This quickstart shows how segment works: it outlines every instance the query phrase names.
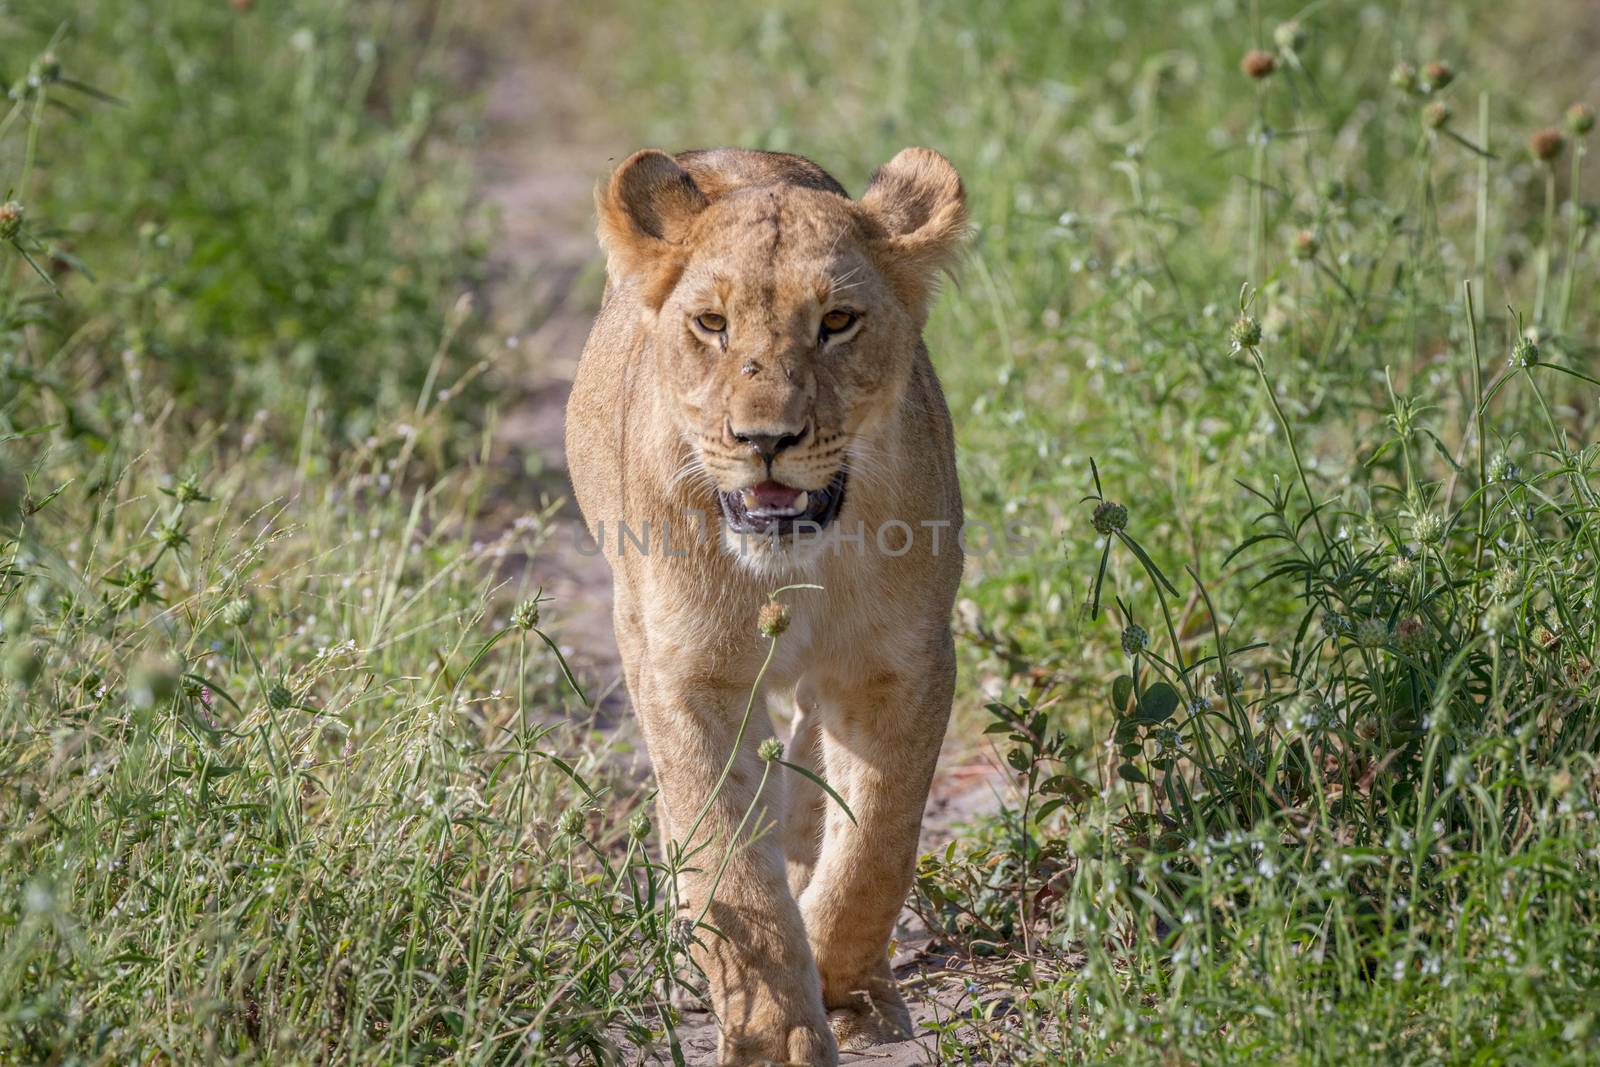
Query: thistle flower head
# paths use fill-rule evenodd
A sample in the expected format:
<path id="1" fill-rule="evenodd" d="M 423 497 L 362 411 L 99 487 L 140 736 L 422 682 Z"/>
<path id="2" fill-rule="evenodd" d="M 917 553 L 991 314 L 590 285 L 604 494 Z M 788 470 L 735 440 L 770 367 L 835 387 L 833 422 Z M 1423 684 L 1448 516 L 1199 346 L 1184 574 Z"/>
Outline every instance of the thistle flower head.
<path id="1" fill-rule="evenodd" d="M 1262 80 L 1273 74 L 1277 65 L 1277 59 L 1273 53 L 1259 49 L 1252 49 L 1245 54 L 1241 60 L 1240 66 L 1243 73 L 1256 80 Z"/>
<path id="2" fill-rule="evenodd" d="M 1414 517 L 1411 524 L 1412 532 L 1416 539 L 1426 544 L 1437 543 L 1443 536 L 1445 529 L 1445 521 L 1438 513 L 1429 511 L 1419 514 Z"/>
<path id="3" fill-rule="evenodd" d="M 1453 114 L 1453 110 L 1445 100 L 1436 100 L 1429 103 L 1423 108 L 1421 113 L 1423 125 L 1428 129 L 1437 130 L 1447 126 Z"/>
<path id="4" fill-rule="evenodd" d="M 518 630 L 526 632 L 535 628 L 540 622 L 539 602 L 537 598 L 530 598 L 521 602 L 512 613 L 511 622 Z"/>
<path id="5" fill-rule="evenodd" d="M 1245 682 L 1243 674 L 1238 670 L 1230 666 L 1226 672 L 1217 672 L 1207 677 L 1205 684 L 1206 689 L 1211 693 L 1218 696 L 1225 696 L 1230 692 L 1237 694 L 1243 689 Z"/>
<path id="6" fill-rule="evenodd" d="M 769 600 L 760 610 L 758 618 L 758 629 L 761 634 L 769 638 L 776 638 L 788 630 L 791 620 L 791 612 L 787 606 L 775 600 Z"/>
<path id="7" fill-rule="evenodd" d="M 1418 616 L 1412 615 L 1404 618 L 1396 625 L 1395 635 L 1397 646 L 1404 653 L 1414 655 L 1425 650 L 1429 643 L 1429 632 L 1426 622 Z"/>
<path id="8" fill-rule="evenodd" d="M 1407 92 L 1415 92 L 1419 90 L 1418 78 L 1416 68 L 1410 63 L 1400 62 L 1393 67 L 1390 74 L 1390 83 L 1394 88 Z"/>
<path id="9" fill-rule="evenodd" d="M 238 598 L 224 606 L 221 613 L 221 618 L 224 624 L 231 627 L 242 627 L 248 624 L 253 616 L 253 605 L 248 599 Z"/>
<path id="10" fill-rule="evenodd" d="M 1288 20 L 1277 25 L 1273 32 L 1274 41 L 1281 50 L 1287 53 L 1297 53 L 1303 49 L 1308 39 L 1308 34 L 1300 22 L 1296 20 Z"/>
<path id="11" fill-rule="evenodd" d="M 1397 585 L 1402 585 L 1406 583 L 1413 577 L 1417 570 L 1417 564 L 1415 559 L 1409 556 L 1398 556 L 1391 561 L 1386 569 L 1385 574 L 1389 581 Z"/>
<path id="12" fill-rule="evenodd" d="M 203 490 L 197 477 L 190 475 L 182 479 L 168 494 L 172 496 L 182 504 L 211 501 L 211 499 Z"/>
<path id="13" fill-rule="evenodd" d="M 1422 70 L 1421 84 L 1424 91 L 1433 92 L 1443 89 L 1453 81 L 1455 76 L 1453 69 L 1445 62 L 1438 60 L 1427 62 Z"/>
<path id="14" fill-rule="evenodd" d="M 1529 368 L 1539 363 L 1540 351 L 1538 344 L 1530 337 L 1525 336 L 1519 337 L 1514 345 L 1508 361 L 1513 368 Z"/>
<path id="15" fill-rule="evenodd" d="M 1489 461 L 1487 467 L 1487 477 L 1492 482 L 1514 481 L 1520 475 L 1520 468 L 1514 461 L 1503 452 L 1498 452 Z"/>
<path id="16" fill-rule="evenodd" d="M 1120 504 L 1102 500 L 1096 506 L 1092 514 L 1092 523 L 1095 530 L 1103 536 L 1126 528 L 1128 516 L 1127 508 Z"/>
<path id="17" fill-rule="evenodd" d="M 584 813 L 579 809 L 574 807 L 567 809 L 561 813 L 556 822 L 556 828 L 559 833 L 565 836 L 576 836 L 582 832 L 585 822 Z"/>
<path id="18" fill-rule="evenodd" d="M 1565 120 L 1568 131 L 1575 137 L 1581 137 L 1589 133 L 1595 125 L 1595 115 L 1592 109 L 1583 103 L 1573 103 L 1565 113 Z"/>
<path id="19" fill-rule="evenodd" d="M 1302 260 L 1310 260 L 1314 258 L 1320 246 L 1319 239 L 1312 230 L 1300 230 L 1294 236 L 1291 247 L 1295 258 Z"/>
<path id="20" fill-rule="evenodd" d="M 34 65 L 33 75 L 39 84 L 50 84 L 60 81 L 62 74 L 62 65 L 57 55 L 52 51 L 46 51 L 37 58 Z"/>
<path id="21" fill-rule="evenodd" d="M 1515 567 L 1509 564 L 1502 564 L 1496 570 L 1489 583 L 1491 594 L 1498 600 L 1508 600 L 1520 591 L 1522 584 L 1520 573 Z"/>
<path id="22" fill-rule="evenodd" d="M 1126 655 L 1133 657 L 1148 646 L 1149 636 L 1147 631 L 1136 623 L 1129 623 L 1121 632 L 1121 647 Z"/>
<path id="23" fill-rule="evenodd" d="M 1562 134 L 1553 128 L 1544 128 L 1531 135 L 1528 143 L 1530 151 L 1537 161 L 1551 163 L 1560 157 L 1565 149 L 1566 141 Z"/>
<path id="24" fill-rule="evenodd" d="M 1230 336 L 1236 351 L 1247 348 L 1253 348 L 1260 344 L 1262 337 L 1262 328 L 1260 322 L 1250 315 L 1241 315 L 1235 321 L 1231 328 Z"/>
<path id="25" fill-rule="evenodd" d="M 628 824 L 628 834 L 635 840 L 641 841 L 646 839 L 652 830 L 652 821 L 644 811 L 639 811 L 633 815 Z"/>
<path id="26" fill-rule="evenodd" d="M 287 686 L 280 682 L 270 685 L 267 694 L 267 703 L 272 710 L 281 711 L 290 707 L 294 703 L 293 693 Z"/>
<path id="27" fill-rule="evenodd" d="M 770 737 L 763 740 L 758 747 L 758 757 L 764 762 L 770 763 L 781 758 L 784 748 L 782 742 L 775 737 Z"/>
<path id="28" fill-rule="evenodd" d="M 1376 617 L 1364 617 L 1357 622 L 1354 633 L 1354 640 L 1361 646 L 1367 648 L 1380 648 L 1387 644 L 1389 637 L 1389 629 L 1387 624 L 1383 619 Z"/>
<path id="29" fill-rule="evenodd" d="M 13 199 L 0 205 L 0 240 L 7 241 L 15 239 L 20 232 L 25 210 L 21 203 Z"/>

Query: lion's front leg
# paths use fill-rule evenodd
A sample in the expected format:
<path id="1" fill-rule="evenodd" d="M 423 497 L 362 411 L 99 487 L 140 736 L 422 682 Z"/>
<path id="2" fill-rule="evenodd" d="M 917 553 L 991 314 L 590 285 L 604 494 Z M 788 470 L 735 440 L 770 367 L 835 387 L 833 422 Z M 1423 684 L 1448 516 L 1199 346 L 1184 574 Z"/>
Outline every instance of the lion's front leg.
<path id="1" fill-rule="evenodd" d="M 797 906 L 787 886 L 781 836 L 773 824 L 782 784 L 770 777 L 758 798 L 763 766 L 756 752 L 757 740 L 771 733 L 766 724 L 752 724 L 726 781 L 717 789 L 745 708 L 749 689 L 685 681 L 647 668 L 636 700 L 670 824 L 665 828 L 682 858 L 680 919 L 705 918 L 691 953 L 708 978 L 712 1005 L 720 1024 L 719 1063 L 727 1065 L 767 1062 L 830 1065 L 838 1058 L 822 1005 L 817 975 Z"/>
<path id="2" fill-rule="evenodd" d="M 914 676 L 887 670 L 853 685 L 839 686 L 827 698 L 824 758 L 828 780 L 847 801 L 856 820 L 853 824 L 837 804 L 828 803 L 821 856 L 799 903 L 822 982 L 824 1002 L 841 1049 L 857 1049 L 910 1036 L 911 1017 L 895 986 L 887 948 L 913 878 L 923 810 L 948 719 L 955 676 L 953 651 L 946 634 L 932 667 Z"/>

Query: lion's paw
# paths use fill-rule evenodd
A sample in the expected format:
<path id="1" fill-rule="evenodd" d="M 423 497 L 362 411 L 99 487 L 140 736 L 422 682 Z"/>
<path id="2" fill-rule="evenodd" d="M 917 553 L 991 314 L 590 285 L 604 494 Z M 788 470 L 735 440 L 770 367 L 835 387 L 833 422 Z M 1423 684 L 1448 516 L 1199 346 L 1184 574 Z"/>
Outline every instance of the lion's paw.
<path id="1" fill-rule="evenodd" d="M 897 992 L 890 990 L 870 997 L 860 993 L 858 1002 L 845 1007 L 834 1008 L 829 1011 L 829 1022 L 840 1051 L 858 1051 L 877 1045 L 897 1042 L 909 1039 L 913 1032 L 911 1015 L 904 1001 Z"/>

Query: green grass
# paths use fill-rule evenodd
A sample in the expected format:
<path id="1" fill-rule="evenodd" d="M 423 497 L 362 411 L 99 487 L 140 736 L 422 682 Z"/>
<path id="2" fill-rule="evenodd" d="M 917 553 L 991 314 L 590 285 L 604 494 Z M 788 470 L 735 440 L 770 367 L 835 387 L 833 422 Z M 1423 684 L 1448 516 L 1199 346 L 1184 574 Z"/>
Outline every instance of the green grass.
<path id="1" fill-rule="evenodd" d="M 965 175 L 978 236 L 927 335 L 952 401 L 970 517 L 1027 526 L 1034 550 L 971 560 L 960 610 L 962 743 L 991 744 L 1015 774 L 1003 811 L 921 865 L 912 904 L 943 942 L 972 957 L 978 993 L 941 1027 L 948 1062 L 1581 1062 L 1599 1055 L 1600 567 L 1594 213 L 1579 135 L 1548 165 L 1530 157 L 1529 135 L 1562 119 L 1588 71 L 1571 50 L 1583 8 L 1322 4 L 1298 13 L 1303 40 L 1274 32 L 1297 11 L 1280 4 L 847 3 L 793 0 L 756 13 L 672 2 L 593 12 L 564 59 L 608 101 L 618 149 L 734 143 L 804 151 L 859 191 L 872 168 L 909 142 L 939 147 Z M 471 214 L 473 119 L 451 57 L 487 43 L 408 4 L 115 4 L 62 19 L 44 4 L 0 15 L 5 79 L 21 84 L 0 141 L 0 173 L 27 214 L 0 267 L 0 660 L 0 1059 L 89 1062 L 213 1055 L 243 1062 L 596 1061 L 671 1030 L 662 995 L 681 956 L 637 783 L 622 780 L 550 647 L 514 622 L 543 523 L 491 524 L 502 485 L 473 426 L 488 346 L 481 315 L 457 301 L 481 276 L 483 221 Z M 110 104 L 44 75 L 48 48 L 63 72 L 121 100 Z M 1253 46 L 1276 54 L 1273 76 L 1254 82 L 1239 67 Z"/>

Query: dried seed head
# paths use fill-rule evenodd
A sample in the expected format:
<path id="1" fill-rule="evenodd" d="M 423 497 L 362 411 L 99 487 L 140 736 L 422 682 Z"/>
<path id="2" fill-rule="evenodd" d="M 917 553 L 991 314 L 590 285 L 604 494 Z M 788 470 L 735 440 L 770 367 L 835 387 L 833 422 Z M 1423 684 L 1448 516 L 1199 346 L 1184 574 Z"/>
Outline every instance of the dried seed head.
<path id="1" fill-rule="evenodd" d="M 1319 239 L 1313 231 L 1307 230 L 1300 230 L 1295 234 L 1291 244 L 1293 255 L 1299 260 L 1310 260 L 1314 258 L 1320 246 Z"/>
<path id="2" fill-rule="evenodd" d="M 1308 36 L 1302 25 L 1296 20 L 1290 20 L 1279 24 L 1274 31 L 1274 40 L 1280 49 L 1287 53 L 1297 53 L 1307 44 Z"/>
<path id="3" fill-rule="evenodd" d="M 790 609 L 785 605 L 776 601 L 769 601 L 761 607 L 758 619 L 758 629 L 761 634 L 769 638 L 775 638 L 786 632 L 790 624 L 791 618 Z"/>
<path id="4" fill-rule="evenodd" d="M 1121 647 L 1126 655 L 1133 657 L 1148 646 L 1148 632 L 1138 624 L 1130 623 L 1121 632 Z"/>
<path id="5" fill-rule="evenodd" d="M 1428 92 L 1438 91 L 1449 85 L 1454 80 L 1455 74 L 1451 67 L 1443 61 L 1435 60 L 1425 64 L 1422 73 L 1422 88 Z"/>
<path id="6" fill-rule="evenodd" d="M 763 740 L 758 747 L 758 756 L 764 762 L 770 763 L 781 758 L 784 748 L 782 742 L 775 737 L 770 737 Z"/>
<path id="7" fill-rule="evenodd" d="M 1406 92 L 1418 92 L 1419 86 L 1417 72 L 1414 66 L 1408 63 L 1402 62 L 1397 64 L 1392 68 L 1389 79 L 1392 86 Z"/>
<path id="8" fill-rule="evenodd" d="M 1530 151 L 1536 160 L 1547 163 L 1552 162 L 1561 156 L 1565 148 L 1565 139 L 1560 132 L 1552 128 L 1544 128 L 1532 134 L 1528 142 Z"/>
<path id="9" fill-rule="evenodd" d="M 1128 516 L 1127 508 L 1120 504 L 1102 500 L 1094 509 L 1092 516 L 1092 523 L 1095 530 L 1102 535 L 1108 536 L 1112 533 L 1126 528 Z"/>
<path id="10" fill-rule="evenodd" d="M 7 241 L 15 239 L 20 232 L 25 210 L 21 202 L 10 200 L 0 205 L 0 240 Z"/>
<path id="11" fill-rule="evenodd" d="M 1219 672 L 1209 675 L 1204 683 L 1207 691 L 1214 695 L 1221 697 L 1231 693 L 1237 694 L 1243 689 L 1245 682 L 1243 674 L 1238 670 L 1230 666 L 1225 673 Z"/>
<path id="12" fill-rule="evenodd" d="M 1565 114 L 1566 125 L 1570 133 L 1577 137 L 1584 136 L 1592 130 L 1595 124 L 1595 116 L 1593 110 L 1583 103 L 1574 103 L 1567 110 Z"/>
<path id="13" fill-rule="evenodd" d="M 1529 337 L 1525 336 L 1519 338 L 1514 345 L 1511 355 L 1508 360 L 1509 365 L 1515 368 L 1526 368 L 1534 366 L 1539 362 L 1540 352 L 1538 344 Z"/>
<path id="14" fill-rule="evenodd" d="M 1429 634 L 1427 625 L 1420 617 L 1413 615 L 1403 619 L 1397 624 L 1395 634 L 1397 645 L 1402 652 L 1413 655 L 1425 650 L 1429 643 Z"/>
<path id="15" fill-rule="evenodd" d="M 1422 121 L 1424 126 L 1429 129 L 1440 129 L 1447 126 L 1453 114 L 1453 110 L 1445 100 L 1437 100 L 1429 103 L 1422 110 Z"/>
<path id="16" fill-rule="evenodd" d="M 1258 49 L 1254 49 L 1247 52 L 1242 59 L 1240 65 L 1242 71 L 1251 78 L 1259 80 L 1267 78 L 1274 73 L 1277 65 L 1277 60 L 1273 53 Z"/>
<path id="17" fill-rule="evenodd" d="M 695 942 L 696 923 L 692 918 L 680 916 L 672 919 L 668 927 L 668 941 L 673 948 L 682 951 L 687 951 Z"/>
<path id="18" fill-rule="evenodd" d="M 1234 323 L 1231 329 L 1231 337 L 1235 350 L 1246 348 L 1253 348 L 1260 344 L 1262 337 L 1262 327 L 1258 320 L 1248 315 L 1241 315 Z"/>

